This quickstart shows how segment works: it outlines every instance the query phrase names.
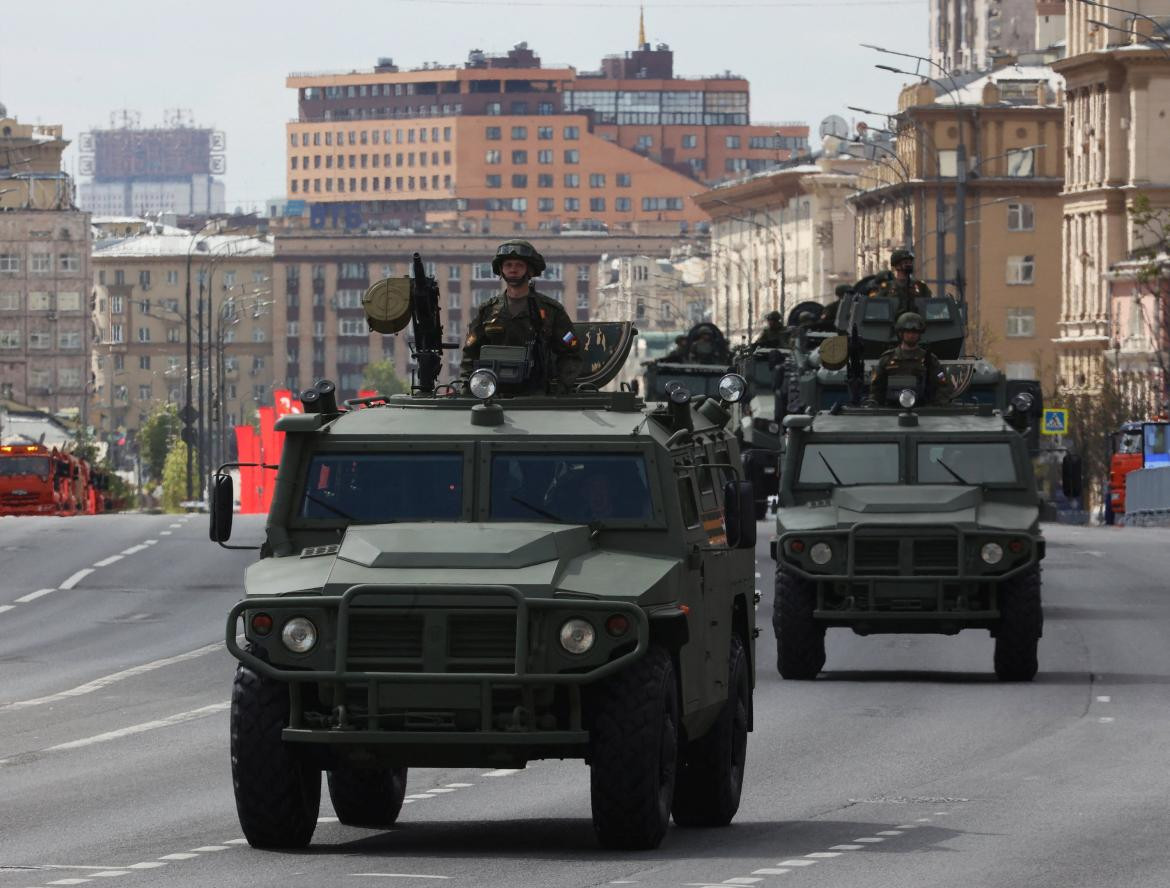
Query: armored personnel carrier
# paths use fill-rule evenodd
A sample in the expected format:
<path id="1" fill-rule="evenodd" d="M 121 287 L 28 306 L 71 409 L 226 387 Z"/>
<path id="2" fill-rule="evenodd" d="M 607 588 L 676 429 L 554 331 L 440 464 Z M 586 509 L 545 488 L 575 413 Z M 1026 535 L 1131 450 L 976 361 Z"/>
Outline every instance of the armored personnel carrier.
<path id="1" fill-rule="evenodd" d="M 335 402 L 331 383 L 303 393 L 306 413 L 282 417 L 277 426 L 286 436 L 260 558 L 246 570 L 243 599 L 227 615 L 226 646 L 239 661 L 232 695 L 231 754 L 237 812 L 247 841 L 258 847 L 295 848 L 309 844 L 317 822 L 322 772 L 341 823 L 371 827 L 389 826 L 399 816 L 410 767 L 520 767 L 544 758 L 585 759 L 590 768 L 593 826 L 602 845 L 617 848 L 654 848 L 669 825 L 716 826 L 730 822 L 739 806 L 754 687 L 755 529 L 749 485 L 738 478 L 738 443 L 726 429 L 729 404 L 746 391 L 742 378 L 728 374 L 713 398 L 673 385 L 665 405 L 649 406 L 631 391 L 598 392 L 624 361 L 631 337 L 618 335 L 573 394 L 499 398 L 497 370 L 480 368 L 463 388 L 422 383 L 413 394 Z M 213 489 L 211 537 L 222 544 L 231 536 L 232 480 L 222 469 Z"/>
<path id="2" fill-rule="evenodd" d="M 662 402 L 669 400 L 668 386 L 681 385 L 695 395 L 717 396 L 719 381 L 728 371 L 732 362 L 732 356 L 725 336 L 718 326 L 704 322 L 693 326 L 687 335 L 686 358 L 680 361 L 668 361 L 661 359 L 644 363 L 643 390 L 646 400 Z"/>
<path id="3" fill-rule="evenodd" d="M 1026 394 L 1017 395 L 1017 404 L 1004 413 L 985 405 L 914 409 L 914 394 L 907 389 L 901 397 L 905 410 L 849 407 L 787 417 L 773 557 L 776 561 L 774 622 L 779 673 L 786 679 L 813 679 L 825 665 L 825 631 L 834 627 L 850 628 L 859 635 L 886 633 L 955 633 L 968 628 L 988 630 L 995 639 L 994 669 L 1001 681 L 1031 680 L 1037 671 L 1037 650 L 1042 631 L 1040 564 L 1046 550 L 1039 526 L 1041 503 L 1019 417 L 1030 409 Z"/>

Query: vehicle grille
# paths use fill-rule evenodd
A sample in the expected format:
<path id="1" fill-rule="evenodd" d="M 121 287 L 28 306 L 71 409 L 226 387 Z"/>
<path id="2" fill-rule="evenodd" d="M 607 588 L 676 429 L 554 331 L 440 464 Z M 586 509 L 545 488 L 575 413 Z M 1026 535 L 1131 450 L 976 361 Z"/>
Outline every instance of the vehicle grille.
<path id="1" fill-rule="evenodd" d="M 865 574 L 897 575 L 899 571 L 899 539 L 891 537 L 873 538 L 859 537 L 854 540 L 854 572 Z"/>
<path id="2" fill-rule="evenodd" d="M 488 672 L 511 673 L 515 668 L 516 612 L 512 610 L 445 612 L 398 611 L 355 607 L 349 611 L 350 626 L 347 659 L 348 668 L 355 671 L 401 671 Z"/>
<path id="3" fill-rule="evenodd" d="M 937 538 L 917 539 L 913 541 L 912 573 L 916 575 L 958 575 L 958 539 L 953 538 Z"/>

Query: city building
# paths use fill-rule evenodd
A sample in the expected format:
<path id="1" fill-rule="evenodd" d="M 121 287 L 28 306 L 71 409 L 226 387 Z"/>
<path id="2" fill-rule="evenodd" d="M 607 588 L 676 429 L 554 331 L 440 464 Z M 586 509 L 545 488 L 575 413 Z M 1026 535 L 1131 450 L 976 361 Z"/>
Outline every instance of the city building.
<path id="1" fill-rule="evenodd" d="M 1139 256 L 1148 250 L 1166 252 L 1165 237 L 1135 223 L 1135 209 L 1146 200 L 1156 219 L 1170 222 L 1170 117 L 1170 43 L 1165 32 L 1170 3 L 1134 0 L 1126 5 L 1143 15 L 1162 19 L 1161 28 L 1141 16 L 1071 2 L 1068 8 L 1068 56 L 1052 66 L 1065 78 L 1065 127 L 1069 150 L 1063 200 L 1063 297 L 1059 325 L 1060 383 L 1064 393 L 1093 395 L 1101 391 L 1107 373 L 1114 372 L 1120 387 L 1136 403 L 1153 407 L 1165 399 L 1167 382 L 1162 368 L 1166 347 L 1166 288 L 1164 272 L 1155 274 L 1152 287 L 1138 282 Z"/>
<path id="2" fill-rule="evenodd" d="M 91 420 L 100 440 L 131 438 L 159 403 L 169 402 L 184 408 L 191 385 L 191 399 L 204 432 L 204 466 L 212 465 L 210 457 L 227 454 L 222 446 L 233 425 L 251 421 L 256 406 L 271 404 L 276 350 L 272 278 L 273 241 L 263 236 L 192 232 L 154 224 L 140 234 L 104 236 L 95 242 L 93 254 L 93 324 L 95 332 Z M 192 345 L 188 366 L 188 336 Z"/>
<path id="3" fill-rule="evenodd" d="M 849 145 L 834 137 L 825 141 L 829 150 L 814 160 L 726 183 L 697 195 L 696 201 L 711 217 L 712 291 L 712 320 L 722 329 L 732 345 L 752 340 L 763 330 L 763 316 L 776 309 L 785 317 L 802 301 L 830 302 L 837 284 L 854 282 L 854 225 L 845 200 L 857 187 L 857 172 L 869 162 L 849 152 Z"/>
<path id="4" fill-rule="evenodd" d="M 471 233 L 492 219 L 505 219 L 515 230 L 626 229 L 644 223 L 667 222 L 674 231 L 706 220 L 690 196 L 706 185 L 774 165 L 808 148 L 806 125 L 750 123 L 750 89 L 746 79 L 730 73 L 697 78 L 676 77 L 672 50 L 640 41 L 638 50 L 603 59 L 600 71 L 582 73 L 568 66 L 548 67 L 523 42 L 501 57 L 472 51 L 466 64 L 403 70 L 384 58 L 371 70 L 329 74 L 290 74 L 286 84 L 297 91 L 299 118 L 286 126 L 287 198 L 298 202 L 284 211 L 308 213 L 313 226 L 342 217 L 350 227 L 373 229 L 449 224 Z"/>
<path id="5" fill-rule="evenodd" d="M 861 173 L 862 189 L 849 199 L 856 213 L 857 278 L 887 268 L 892 249 L 910 245 L 916 254 L 916 274 L 937 293 L 950 292 L 968 305 L 966 353 L 989 358 L 1013 378 L 1038 378 L 1054 382 L 1056 363 L 1054 344 L 1060 307 L 1061 265 L 1059 241 L 1053 234 L 1059 224 L 1065 161 L 1061 78 L 1046 66 L 1008 65 L 969 81 L 956 92 L 925 81 L 905 87 L 900 94 L 894 151 Z"/>
<path id="6" fill-rule="evenodd" d="M 462 345 L 477 307 L 504 289 L 491 268 L 492 256 L 503 237 L 477 234 L 463 235 L 418 234 L 354 235 L 340 231 L 294 231 L 276 236 L 273 287 L 273 329 L 282 343 L 274 352 L 275 363 L 270 377 L 299 392 L 321 377 L 337 382 L 340 397 L 354 397 L 362 387 L 367 364 L 390 359 L 401 379 L 410 383 L 412 332 L 409 326 L 398 334 L 384 335 L 369 331 L 360 297 L 377 279 L 407 275 L 412 254 L 417 251 L 440 288 L 445 341 L 450 343 L 440 381 L 458 379 Z M 538 291 L 562 302 L 572 319 L 582 321 L 598 317 L 597 272 L 602 256 L 633 255 L 668 257 L 679 242 L 677 235 L 629 236 L 576 232 L 530 238 L 547 262 L 545 273 L 534 281 Z"/>
<path id="7" fill-rule="evenodd" d="M 193 125 L 188 114 L 174 110 L 164 127 L 142 129 L 138 112 L 125 111 L 111 115 L 110 127 L 82 133 L 79 139 L 79 173 L 92 179 L 80 185 L 80 203 L 83 208 L 99 215 L 151 215 L 161 213 L 192 214 L 223 213 L 225 208 L 224 183 L 216 177 L 226 172 L 225 138 L 222 132 Z"/>
<path id="8" fill-rule="evenodd" d="M 1038 28 L 1044 15 L 1052 16 L 1053 12 L 1040 7 L 1052 7 L 1053 3 L 1042 0 L 930 0 L 930 34 L 931 60 L 940 70 L 956 76 L 974 72 L 980 73 L 992 69 L 998 60 L 1028 52 L 1036 48 Z"/>
<path id="9" fill-rule="evenodd" d="M 50 413 L 84 420 L 90 334 L 88 319 L 89 244 L 90 238 L 89 214 L 78 210 L 73 202 L 73 182 L 61 169 L 61 155 L 68 144 L 60 125 L 23 125 L 0 104 L 0 399 L 14 400 Z"/>

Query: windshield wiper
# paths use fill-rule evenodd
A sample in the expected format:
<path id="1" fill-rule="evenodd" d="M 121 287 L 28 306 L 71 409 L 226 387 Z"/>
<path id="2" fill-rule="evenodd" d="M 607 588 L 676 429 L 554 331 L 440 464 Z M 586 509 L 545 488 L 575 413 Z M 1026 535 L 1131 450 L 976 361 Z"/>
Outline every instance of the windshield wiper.
<path id="1" fill-rule="evenodd" d="M 552 513 L 530 503 L 516 496 L 511 496 L 512 501 L 527 508 L 541 516 L 558 523 L 568 523 L 562 518 Z"/>
<path id="2" fill-rule="evenodd" d="M 934 461 L 940 465 L 960 483 L 966 485 L 970 483 L 966 480 L 950 467 L 940 458 L 936 457 Z"/>
<path id="3" fill-rule="evenodd" d="M 311 494 L 306 493 L 305 498 L 311 502 L 318 505 L 343 518 L 352 521 L 356 521 L 357 519 L 343 511 L 316 497 Z"/>
<path id="4" fill-rule="evenodd" d="M 818 455 L 834 479 L 838 486 L 844 486 L 843 483 L 830 464 L 822 451 L 818 451 Z"/>

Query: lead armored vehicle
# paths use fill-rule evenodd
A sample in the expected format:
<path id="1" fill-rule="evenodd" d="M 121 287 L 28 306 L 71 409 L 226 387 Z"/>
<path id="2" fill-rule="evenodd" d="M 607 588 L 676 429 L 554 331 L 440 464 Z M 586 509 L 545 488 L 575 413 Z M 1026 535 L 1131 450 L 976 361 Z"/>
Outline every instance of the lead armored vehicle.
<path id="1" fill-rule="evenodd" d="M 724 826 L 738 810 L 752 706 L 755 622 L 754 541 L 750 488 L 737 477 L 737 441 L 725 430 L 728 404 L 746 389 L 741 377 L 727 376 L 721 398 L 696 397 L 676 386 L 667 404 L 650 408 L 630 391 L 598 392 L 630 349 L 627 334 L 572 395 L 500 398 L 494 370 L 477 370 L 463 389 L 423 385 L 415 394 L 335 403 L 330 383 L 303 394 L 306 413 L 282 417 L 277 426 L 286 436 L 260 558 L 246 570 L 244 597 L 227 616 L 226 643 L 239 662 L 232 696 L 231 749 L 236 804 L 245 836 L 255 847 L 292 848 L 308 845 L 317 822 L 322 771 L 339 821 L 372 828 L 393 825 L 402 804 L 410 766 L 520 768 L 539 758 L 583 758 L 590 767 L 593 825 L 603 846 L 652 849 L 662 840 L 670 818 L 685 826 Z M 230 534 L 231 477 L 221 471 L 214 486 L 212 538 L 222 543 Z"/>
<path id="2" fill-rule="evenodd" d="M 841 626 L 863 636 L 882 633 L 957 633 L 964 629 L 987 629 L 995 639 L 994 668 L 999 680 L 1030 681 L 1037 671 L 1037 650 L 1042 631 L 1040 564 L 1046 549 L 1039 527 L 1040 503 L 1023 429 L 1030 406 L 1021 394 L 1016 406 L 1002 413 L 987 405 L 913 409 L 914 395 L 908 389 L 900 396 L 905 409 L 843 407 L 829 412 L 787 416 L 773 557 L 776 561 L 774 622 L 779 673 L 786 679 L 813 679 L 825 665 L 825 630 Z"/>

